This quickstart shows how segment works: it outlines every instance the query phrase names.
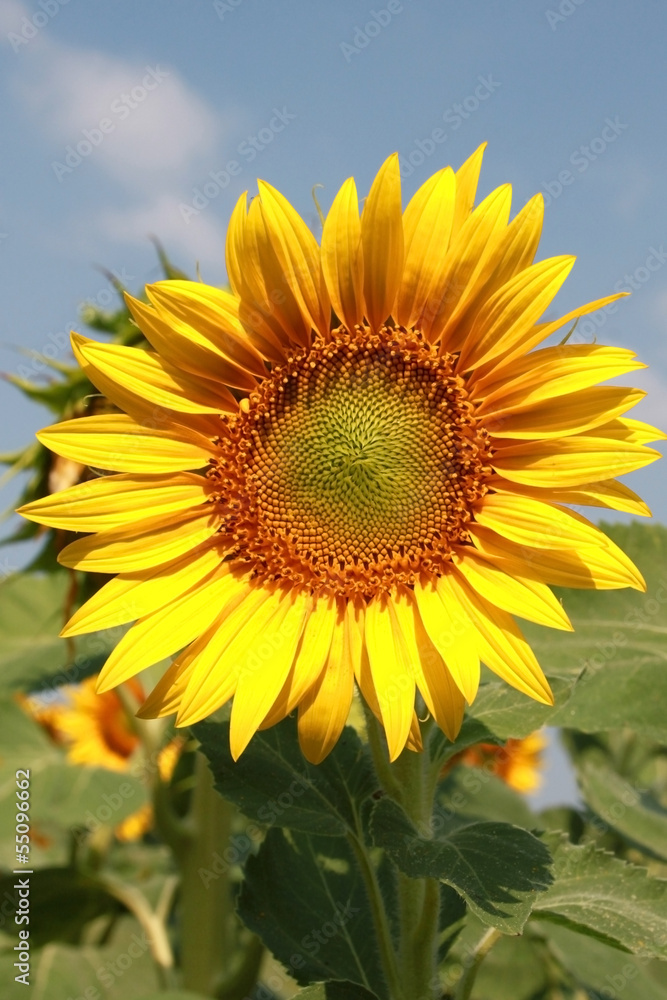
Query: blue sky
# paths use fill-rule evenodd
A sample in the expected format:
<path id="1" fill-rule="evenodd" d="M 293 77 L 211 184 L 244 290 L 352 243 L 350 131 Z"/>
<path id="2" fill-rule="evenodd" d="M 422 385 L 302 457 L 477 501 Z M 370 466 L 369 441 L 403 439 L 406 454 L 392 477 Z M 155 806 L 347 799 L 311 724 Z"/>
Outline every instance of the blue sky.
<path id="1" fill-rule="evenodd" d="M 403 162 L 405 200 L 433 172 L 447 162 L 457 166 L 485 139 L 489 143 L 482 174 L 481 194 L 509 180 L 514 186 L 514 211 L 540 188 L 549 196 L 541 255 L 576 253 L 579 258 L 552 315 L 631 283 L 636 289 L 613 313 L 600 313 L 579 328 L 585 339 L 630 346 L 652 367 L 631 380 L 651 392 L 635 415 L 667 426 L 667 139 L 664 126 L 666 5 L 659 0 L 529 0 L 455 3 L 438 0 L 295 0 L 269 3 L 258 0 L 112 0 L 0 0 L 0 44 L 2 48 L 0 127 L 5 138 L 0 191 L 0 256 L 4 283 L 0 370 L 39 374 L 16 346 L 68 356 L 65 338 L 86 298 L 103 306 L 111 301 L 109 285 L 95 265 L 113 269 L 132 290 L 159 276 L 148 233 L 159 235 L 176 263 L 193 275 L 198 261 L 205 281 L 225 280 L 223 253 L 225 226 L 238 195 L 262 176 L 283 191 L 310 222 L 318 224 L 310 190 L 315 183 L 325 210 L 345 177 L 354 174 L 363 195 L 384 157 L 398 149 Z M 6 385 L 0 399 L 4 450 L 21 446 L 49 417 Z M 660 463 L 629 478 L 663 522 L 667 522 L 665 475 Z"/>

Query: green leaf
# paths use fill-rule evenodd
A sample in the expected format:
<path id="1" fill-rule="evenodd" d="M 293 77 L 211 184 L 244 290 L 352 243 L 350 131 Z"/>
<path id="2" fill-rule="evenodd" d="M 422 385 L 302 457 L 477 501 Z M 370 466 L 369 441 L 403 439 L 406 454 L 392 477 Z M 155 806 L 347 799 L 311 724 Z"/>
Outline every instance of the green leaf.
<path id="1" fill-rule="evenodd" d="M 62 759 L 62 752 L 53 745 L 42 728 L 12 699 L 3 697 L 0 701 L 0 715 L 2 722 L 0 729 L 0 865 L 11 869 L 15 867 L 16 846 L 15 842 L 16 808 L 16 773 L 19 768 L 29 769 L 33 780 L 42 771 L 60 763 Z M 39 822 L 34 813 L 35 806 L 40 807 L 34 799 L 31 803 L 31 820 L 33 827 L 29 867 L 33 868 L 66 860 L 65 845 L 42 840 L 34 834 L 39 831 Z"/>
<path id="2" fill-rule="evenodd" d="M 614 591 L 564 590 L 558 591 L 575 627 L 574 633 L 556 632 L 526 625 L 525 632 L 543 668 L 549 675 L 582 674 L 569 701 L 550 718 L 550 724 L 577 729 L 590 733 L 628 727 L 661 742 L 667 742 L 667 714 L 663 711 L 667 698 L 667 677 L 664 648 L 667 624 L 667 527 L 634 522 L 627 525 L 601 525 L 607 533 L 636 563 L 645 576 L 647 587 L 646 594 L 628 589 Z"/>
<path id="3" fill-rule="evenodd" d="M 437 878 L 460 893 L 480 920 L 507 933 L 520 933 L 539 894 L 547 889 L 552 880 L 549 871 L 550 855 L 544 844 L 527 831 L 505 823 L 489 822 L 475 823 L 439 833 L 436 839 L 427 839 L 419 834 L 399 805 L 388 799 L 383 799 L 374 808 L 371 821 L 372 832 L 376 843 L 385 849 L 399 869 L 412 878 Z"/>
<path id="4" fill-rule="evenodd" d="M 347 727 L 331 754 L 318 766 L 311 765 L 305 760 L 299 746 L 295 720 L 286 718 L 282 723 L 256 735 L 243 755 L 235 763 L 229 751 L 229 723 L 200 723 L 193 729 L 210 764 L 218 791 L 234 802 L 246 816 L 268 826 L 275 825 L 314 834 L 341 835 L 356 828 L 356 813 L 361 803 L 377 789 L 377 782 L 366 750 L 353 728 Z"/>
<path id="5" fill-rule="evenodd" d="M 90 1000 L 140 1000 L 159 991 L 160 984 L 150 952 L 147 934 L 132 917 L 121 917 L 115 925 L 108 942 L 102 947 L 85 946 L 81 948 L 54 942 L 31 952 L 30 989 L 15 981 L 14 952 L 0 954 L 0 979 L 3 985 L 2 1000 L 24 1000 L 28 997 L 41 1000 Z"/>
<path id="6" fill-rule="evenodd" d="M 382 1000 L 389 1000 L 379 963 L 377 942 L 365 888 L 358 872 L 354 855 L 346 839 L 316 836 L 271 829 L 257 855 L 249 858 L 238 902 L 239 913 L 245 924 L 258 935 L 295 980 L 303 986 L 320 981 L 343 980 L 363 987 Z"/>
<path id="7" fill-rule="evenodd" d="M 17 574 L 0 583 L 0 687 L 5 690 L 31 691 L 43 686 L 78 682 L 100 669 L 118 638 L 114 631 L 81 637 L 74 645 L 72 654 L 72 644 L 57 636 L 65 621 L 71 583 L 69 574 L 57 572 L 49 575 Z"/>
<path id="8" fill-rule="evenodd" d="M 575 978 L 577 982 L 591 997 L 617 1000 L 667 1000 L 667 968 L 664 962 L 633 956 L 610 947 L 592 938 L 577 933 L 562 926 L 543 924 L 540 929 L 545 931 L 552 952 L 558 960 Z"/>
<path id="9" fill-rule="evenodd" d="M 141 781 L 126 773 L 112 771 L 99 767 L 91 767 L 63 762 L 53 765 L 31 778 L 31 812 L 35 822 L 43 832 L 47 832 L 53 827 L 67 828 L 75 826 L 93 830 L 104 824 L 114 826 L 141 808 L 147 802 L 147 790 Z"/>
<path id="10" fill-rule="evenodd" d="M 96 880 L 85 876 L 70 867 L 43 868 L 24 877 L 29 881 L 30 897 L 30 922 L 29 927 L 31 944 L 38 947 L 54 941 L 76 944 L 80 942 L 81 934 L 86 924 L 103 914 L 116 915 L 124 908 Z M 4 900 L 14 899 L 18 902 L 14 887 L 21 875 L 10 874 L 0 878 L 0 897 Z"/>
<path id="11" fill-rule="evenodd" d="M 568 843 L 561 834 L 544 834 L 543 839 L 554 852 L 554 884 L 535 900 L 532 914 L 559 922 L 581 933 L 596 937 L 606 943 L 641 956 L 667 959 L 667 880 L 651 877 L 645 869 L 628 864 L 603 851 L 598 850 L 591 844 L 576 846 Z"/>
<path id="12" fill-rule="evenodd" d="M 315 984 L 306 988 L 293 996 L 290 1000 L 375 1000 L 375 995 L 355 984 L 343 982 L 332 982 Z"/>
<path id="13" fill-rule="evenodd" d="M 552 718 L 559 708 L 567 705 L 573 689 L 574 677 L 549 676 L 555 700 L 554 707 L 542 705 L 511 687 L 504 682 L 494 681 L 481 685 L 477 697 L 468 711 L 469 718 L 465 723 L 481 725 L 487 733 L 492 734 L 496 741 L 503 741 L 509 738 L 524 738 L 547 724 L 552 725 Z M 474 742 L 495 742 L 483 736 Z"/>
<path id="14" fill-rule="evenodd" d="M 579 775 L 582 793 L 588 805 L 605 824 L 605 830 L 611 827 L 631 842 L 647 850 L 658 857 L 667 860 L 667 812 L 654 797 L 645 791 L 641 791 L 624 780 L 610 768 L 593 766 L 589 764 L 580 770 Z"/>

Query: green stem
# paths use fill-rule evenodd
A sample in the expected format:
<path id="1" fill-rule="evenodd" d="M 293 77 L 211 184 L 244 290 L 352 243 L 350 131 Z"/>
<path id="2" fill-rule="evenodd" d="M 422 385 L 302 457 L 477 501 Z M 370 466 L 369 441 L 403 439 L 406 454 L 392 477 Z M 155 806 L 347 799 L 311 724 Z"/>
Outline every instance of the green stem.
<path id="1" fill-rule="evenodd" d="M 403 987 L 406 996 L 427 1000 L 433 996 L 437 973 L 437 947 L 440 905 L 440 886 L 437 880 L 429 878 L 411 878 L 400 872 L 398 879 L 400 916 L 400 964 Z M 419 753 L 405 749 L 392 766 L 399 789 L 399 802 L 422 836 L 430 827 L 435 786 L 427 752 Z"/>
<path id="2" fill-rule="evenodd" d="M 458 983 L 454 1000 L 470 1000 L 475 980 L 481 963 L 497 941 L 502 937 L 502 932 L 495 928 L 489 928 L 478 942 L 465 968 L 462 976 Z"/>
<path id="3" fill-rule="evenodd" d="M 108 892 L 125 905 L 146 932 L 151 955 L 155 963 L 159 978 L 164 990 L 175 986 L 173 978 L 173 956 L 163 914 L 159 910 L 153 911 L 143 894 L 137 889 L 107 873 L 100 878 Z M 166 882 L 167 894 L 173 889 L 173 878 Z"/>
<path id="4" fill-rule="evenodd" d="M 398 991 L 390 995 L 398 998 L 428 1000 L 434 995 L 437 978 L 437 949 L 440 903 L 440 886 L 437 880 L 426 878 L 411 878 L 399 871 L 398 880 L 400 934 L 398 953 Z M 376 771 L 383 787 L 402 807 L 422 836 L 430 827 L 434 796 L 438 773 L 433 769 L 427 752 L 417 753 L 406 749 L 393 764 L 389 763 L 386 746 L 381 727 L 373 714 L 366 707 L 366 718 L 368 739 Z"/>
<path id="5" fill-rule="evenodd" d="M 348 839 L 354 853 L 364 881 L 375 927 L 382 964 L 392 1000 L 403 1000 L 404 995 L 402 991 L 401 982 L 396 962 L 395 949 L 375 868 L 363 841 L 363 835 L 360 831 L 357 835 L 350 833 Z"/>
<path id="6" fill-rule="evenodd" d="M 181 867 L 180 921 L 181 937 L 181 964 L 184 990 L 201 993 L 205 996 L 215 996 L 230 972 L 230 961 L 234 953 L 235 923 L 227 866 L 216 866 L 220 849 L 227 844 L 230 835 L 233 809 L 214 789 L 213 778 L 203 755 L 197 752 L 195 766 L 195 784 L 190 818 L 192 837 L 188 848 L 179 859 Z"/>

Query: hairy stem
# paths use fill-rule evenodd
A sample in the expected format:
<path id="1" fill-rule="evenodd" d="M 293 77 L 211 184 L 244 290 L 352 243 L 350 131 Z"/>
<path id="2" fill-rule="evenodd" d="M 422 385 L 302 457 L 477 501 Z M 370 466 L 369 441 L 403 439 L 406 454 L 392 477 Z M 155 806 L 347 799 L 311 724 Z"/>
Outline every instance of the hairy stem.
<path id="1" fill-rule="evenodd" d="M 470 1000 L 475 980 L 481 964 L 494 945 L 502 936 L 502 932 L 495 928 L 489 928 L 479 941 L 474 950 L 461 978 L 458 983 L 455 995 L 455 1000 Z"/>
<path id="2" fill-rule="evenodd" d="M 354 853 L 365 884 L 377 937 L 381 960 L 392 1000 L 407 1000 L 402 991 L 401 980 L 396 962 L 395 949 L 381 891 L 373 863 L 363 842 L 363 835 L 360 831 L 358 835 L 350 833 L 347 838 Z"/>

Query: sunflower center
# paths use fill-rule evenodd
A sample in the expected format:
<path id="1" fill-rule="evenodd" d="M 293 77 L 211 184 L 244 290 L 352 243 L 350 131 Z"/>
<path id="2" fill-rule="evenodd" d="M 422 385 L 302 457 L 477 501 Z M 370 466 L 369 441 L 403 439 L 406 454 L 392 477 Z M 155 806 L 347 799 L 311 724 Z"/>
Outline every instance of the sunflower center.
<path id="1" fill-rule="evenodd" d="M 435 571 L 451 556 L 452 546 L 466 540 L 471 506 L 484 492 L 485 446 L 460 377 L 454 374 L 454 358 L 439 355 L 417 333 L 385 328 L 375 335 L 360 327 L 352 334 L 341 328 L 333 332 L 331 342 L 315 346 L 275 369 L 249 401 L 247 411 L 229 421 L 230 438 L 222 444 L 228 456 L 211 471 L 235 489 L 225 495 L 224 530 L 238 543 L 238 557 L 254 561 L 258 572 L 272 579 L 285 579 L 320 590 L 368 596 L 402 582 L 411 583 L 420 570 Z"/>

